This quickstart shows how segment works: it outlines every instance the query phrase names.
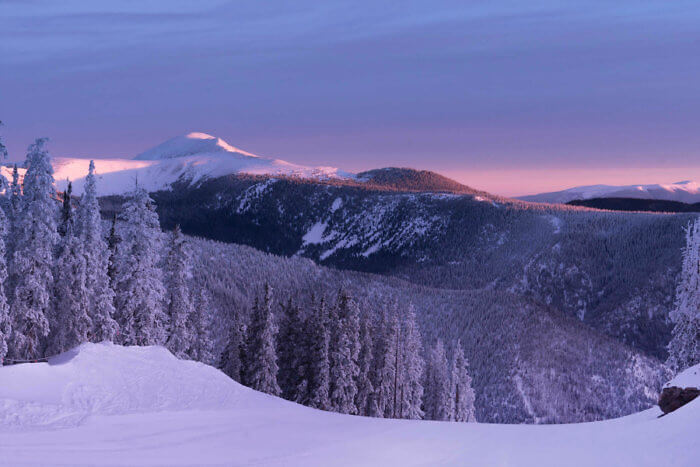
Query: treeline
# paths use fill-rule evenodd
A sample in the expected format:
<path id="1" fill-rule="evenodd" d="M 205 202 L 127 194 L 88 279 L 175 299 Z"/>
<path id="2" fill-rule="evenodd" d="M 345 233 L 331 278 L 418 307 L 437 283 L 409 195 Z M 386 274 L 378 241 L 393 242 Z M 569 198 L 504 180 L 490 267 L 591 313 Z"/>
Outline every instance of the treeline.
<path id="1" fill-rule="evenodd" d="M 380 314 L 363 313 L 354 299 L 344 290 L 340 290 L 334 302 L 329 302 L 326 298 L 314 299 L 310 307 L 304 310 L 290 299 L 274 307 L 272 287 L 267 284 L 262 297 L 255 300 L 247 326 L 240 319 L 233 322 L 219 367 L 232 378 L 254 389 L 319 409 L 348 414 L 393 418 L 469 421 L 475 421 L 474 398 L 468 367 L 460 342 L 453 346 L 453 355 L 449 366 L 445 348 L 440 340 L 426 354 L 415 315 L 411 310 L 400 318 L 397 306 L 387 308 Z"/>
<path id="2" fill-rule="evenodd" d="M 0 181 L 4 190 L 0 212 L 0 321 L 0 362 L 9 363 L 35 360 L 63 352 L 84 342 L 111 341 L 126 345 L 166 345 L 176 356 L 191 358 L 210 363 L 214 360 L 209 322 L 211 314 L 205 290 L 195 295 L 191 289 L 191 254 L 180 229 L 175 229 L 164 241 L 154 203 L 143 188 L 136 186 L 124 205 L 118 230 L 115 217 L 109 235 L 105 238 L 97 195 L 94 162 L 90 162 L 83 193 L 75 208 L 69 184 L 61 205 L 54 187 L 53 169 L 42 138 L 29 147 L 25 164 L 26 172 L 21 185 L 16 165 L 10 183 L 3 177 Z"/>

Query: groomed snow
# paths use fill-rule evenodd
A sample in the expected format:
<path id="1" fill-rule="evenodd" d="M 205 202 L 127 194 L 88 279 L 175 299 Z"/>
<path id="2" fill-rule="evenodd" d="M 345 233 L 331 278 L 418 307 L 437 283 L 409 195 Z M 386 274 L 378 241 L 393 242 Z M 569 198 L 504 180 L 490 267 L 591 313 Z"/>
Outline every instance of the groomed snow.
<path id="1" fill-rule="evenodd" d="M 581 424 L 544 426 L 467 424 L 439 422 L 387 420 L 339 415 L 310 409 L 247 389 L 207 365 L 178 360 L 161 347 L 123 347 L 110 344 L 85 344 L 46 363 L 27 364 L 0 368 L 0 465 L 174 465 L 351 466 L 362 465 L 391 466 L 445 465 L 466 466 L 628 466 L 696 466 L 700 448 L 695 435 L 700 427 L 700 401 L 696 401 L 660 419 L 658 408 L 612 421 Z"/>

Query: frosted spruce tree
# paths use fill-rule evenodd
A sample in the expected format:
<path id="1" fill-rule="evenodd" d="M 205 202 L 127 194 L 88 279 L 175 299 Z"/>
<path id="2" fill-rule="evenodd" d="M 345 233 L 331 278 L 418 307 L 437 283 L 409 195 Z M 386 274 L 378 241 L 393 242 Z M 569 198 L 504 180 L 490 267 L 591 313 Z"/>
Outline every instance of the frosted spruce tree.
<path id="1" fill-rule="evenodd" d="M 700 363 L 700 220 L 696 220 L 686 228 L 686 245 L 683 251 L 682 268 L 680 279 L 676 292 L 676 299 L 674 308 L 669 315 L 674 327 L 672 331 L 672 338 L 668 346 L 669 357 L 667 363 L 673 371 L 678 372 L 696 364 Z"/>
<path id="2" fill-rule="evenodd" d="M 191 265 L 191 251 L 178 225 L 169 236 L 169 246 L 165 264 L 166 287 L 167 293 L 167 309 L 169 321 L 169 330 L 166 346 L 177 358 L 185 358 L 191 345 L 196 354 L 198 345 L 193 341 L 198 337 L 195 333 L 196 329 L 188 327 L 191 318 L 194 325 L 193 312 L 193 304 L 190 294 L 189 284 L 192 278 Z M 199 354 L 192 358 L 199 361 Z M 201 312 L 208 312 L 208 309 Z"/>
<path id="3" fill-rule="evenodd" d="M 5 284 L 7 283 L 8 273 L 6 259 L 4 238 L 6 233 L 8 223 L 3 210 L 0 208 L 0 365 L 1 367 L 8 352 L 8 347 L 10 343 L 12 332 L 8 302 L 5 290 Z"/>
<path id="4" fill-rule="evenodd" d="M 114 318 L 115 313 L 114 304 L 115 294 L 109 279 L 108 273 L 109 251 L 103 235 L 99 203 L 97 197 L 97 191 L 94 161 L 90 161 L 88 174 L 85 179 L 84 192 L 81 196 L 76 215 L 76 232 L 81 241 L 85 258 L 86 273 L 85 280 L 85 289 L 88 297 L 89 307 L 89 314 L 92 324 L 90 335 L 90 340 L 94 342 L 113 341 L 118 331 L 118 326 Z"/>
<path id="5" fill-rule="evenodd" d="M 446 352 L 442 341 L 438 340 L 435 345 L 429 351 L 426 363 L 425 382 L 425 394 L 424 398 L 425 418 L 431 420 L 441 420 L 443 421 L 451 419 L 450 374 Z"/>
<path id="6" fill-rule="evenodd" d="M 54 271 L 55 280 L 50 317 L 51 327 L 48 352 L 52 354 L 61 353 L 87 341 L 92 327 L 92 322 L 89 316 L 89 300 L 85 285 L 87 271 L 83 244 L 75 234 L 72 206 L 69 201 L 63 205 L 62 219 L 59 229 L 62 234 L 59 244 L 59 254 L 56 260 Z M 63 195 L 68 199 L 69 191 Z"/>
<path id="7" fill-rule="evenodd" d="M 159 266 L 161 254 L 161 235 L 158 218 L 153 201 L 144 189 L 138 186 L 129 195 L 121 214 L 124 225 L 122 232 L 122 239 L 116 260 L 116 316 L 120 327 L 119 342 L 126 345 L 159 345 L 165 343 L 166 331 L 166 316 L 163 309 L 165 300 L 165 291 L 162 280 L 162 271 Z"/>
<path id="8" fill-rule="evenodd" d="M 214 345 L 211 336 L 211 325 L 212 307 L 208 292 L 205 288 L 201 287 L 195 301 L 192 312 L 190 313 L 188 321 L 189 333 L 189 341 L 188 354 L 191 359 L 208 364 L 214 364 L 214 358 L 213 349 Z"/>
<path id="9" fill-rule="evenodd" d="M 13 331 L 13 356 L 22 359 L 32 359 L 41 357 L 43 353 L 43 339 L 49 334 L 49 323 L 47 317 L 50 305 L 51 289 L 54 282 L 52 273 L 54 248 L 58 240 L 56 221 L 57 216 L 53 172 L 48 153 L 45 147 L 46 139 L 39 139 L 29 147 L 26 163 L 27 170 L 24 178 L 21 214 L 17 220 L 17 241 L 11 264 L 12 276 L 16 279 L 10 313 Z"/>
<path id="10" fill-rule="evenodd" d="M 402 369 L 400 351 L 401 331 L 396 304 L 388 310 L 385 310 L 383 318 L 383 328 L 380 335 L 381 343 L 378 354 L 379 360 L 379 378 L 375 386 L 378 396 L 378 408 L 384 418 L 399 418 L 399 384 L 402 377 L 401 371 Z"/>
<path id="11" fill-rule="evenodd" d="M 6 243 L 6 259 L 8 266 L 12 263 L 17 239 L 19 234 L 18 229 L 18 223 L 20 222 L 22 205 L 22 188 L 19 181 L 19 172 L 16 164 L 14 164 L 12 174 L 9 193 L 5 193 L 9 196 Z M 12 271 L 9 270 L 8 284 L 6 284 L 6 292 L 10 298 L 14 289 L 13 285 L 17 281 L 12 276 Z"/>
<path id="12" fill-rule="evenodd" d="M 399 382 L 399 397 L 400 403 L 399 418 L 412 419 L 421 419 L 424 415 L 421 407 L 424 392 L 423 383 L 424 362 L 422 356 L 422 344 L 420 332 L 417 325 L 415 312 L 410 311 L 403 321 L 400 345 L 401 359 L 400 357 L 401 367 Z"/>
<path id="13" fill-rule="evenodd" d="M 272 288 L 266 283 L 262 303 L 257 299 L 252 311 L 251 323 L 248 329 L 247 336 L 245 365 L 245 382 L 247 386 L 259 391 L 274 395 L 280 395 L 280 388 L 277 381 L 278 366 L 275 345 L 276 329 L 274 323 L 272 311 Z"/>
<path id="14" fill-rule="evenodd" d="M 282 391 L 282 397 L 289 400 L 296 401 L 305 399 L 306 385 L 306 368 L 305 330 L 300 308 L 290 300 L 283 306 L 279 332 L 277 336 L 277 352 L 279 369 L 278 382 Z"/>
<path id="15" fill-rule="evenodd" d="M 357 394 L 355 399 L 355 403 L 359 415 L 370 415 L 379 411 L 371 406 L 376 405 L 377 401 L 374 397 L 374 388 L 372 382 L 372 366 L 374 362 L 373 354 L 374 346 L 372 338 L 372 328 L 370 318 L 367 313 L 363 313 L 360 326 L 360 348 L 358 360 L 359 373 L 357 379 Z"/>
<path id="16" fill-rule="evenodd" d="M 221 355 L 218 368 L 231 378 L 239 383 L 243 383 L 243 360 L 245 349 L 245 338 L 246 330 L 244 325 L 235 319 L 229 331 L 225 347 Z"/>
<path id="17" fill-rule="evenodd" d="M 475 396 L 471 385 L 472 381 L 468 371 L 468 363 L 465 357 L 461 343 L 458 339 L 454 349 L 454 355 L 452 360 L 451 381 L 451 400 L 452 398 L 451 420 L 459 422 L 475 422 Z"/>
<path id="18" fill-rule="evenodd" d="M 331 410 L 330 393 L 330 364 L 329 357 L 330 335 L 328 314 L 325 300 L 323 297 L 308 318 L 307 333 L 309 341 L 308 349 L 309 357 L 309 364 L 307 376 L 307 382 L 308 400 L 302 403 L 321 410 Z"/>
<path id="19" fill-rule="evenodd" d="M 357 394 L 357 378 L 359 374 L 358 360 L 359 356 L 359 309 L 357 305 L 345 291 L 340 291 L 334 313 L 334 320 L 331 324 L 333 328 L 330 355 L 330 397 L 332 410 L 340 413 L 357 414 L 357 408 L 355 404 L 355 398 Z"/>

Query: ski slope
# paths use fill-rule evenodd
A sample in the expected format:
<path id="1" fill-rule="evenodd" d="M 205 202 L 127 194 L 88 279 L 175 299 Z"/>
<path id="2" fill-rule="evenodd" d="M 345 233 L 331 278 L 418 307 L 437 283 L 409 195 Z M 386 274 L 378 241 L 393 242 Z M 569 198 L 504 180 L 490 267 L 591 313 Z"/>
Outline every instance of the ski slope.
<path id="1" fill-rule="evenodd" d="M 109 344 L 85 344 L 48 362 L 0 368 L 0 465 L 140 465 L 375 466 L 655 466 L 695 466 L 700 455 L 696 434 L 700 426 L 700 400 L 694 402 L 660 419 L 658 408 L 615 420 L 582 424 L 541 426 L 523 425 L 496 425 L 374 419 L 321 412 L 244 388 L 211 367 L 198 363 L 178 360 L 161 347 L 125 347 Z M 694 374 L 681 375 L 684 383 L 700 383 L 697 367 Z"/>

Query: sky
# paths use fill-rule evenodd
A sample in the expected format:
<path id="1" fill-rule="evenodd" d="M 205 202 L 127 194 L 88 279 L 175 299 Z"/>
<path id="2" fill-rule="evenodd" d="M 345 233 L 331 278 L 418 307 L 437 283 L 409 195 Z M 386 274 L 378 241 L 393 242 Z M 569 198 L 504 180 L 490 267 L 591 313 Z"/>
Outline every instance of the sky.
<path id="1" fill-rule="evenodd" d="M 5 124 L 0 131 L 13 159 L 22 159 L 27 146 L 35 137 L 49 136 L 54 156 L 131 157 L 169 138 L 194 131 L 211 133 L 246 151 L 303 164 L 336 166 L 352 172 L 391 165 L 435 170 L 471 186 L 510 197 L 586 184 L 667 183 L 700 177 L 700 1 L 590 0 L 350 1 L 99 0 L 0 0 L 0 118 Z"/>

